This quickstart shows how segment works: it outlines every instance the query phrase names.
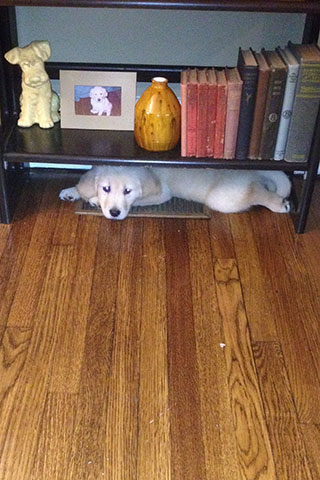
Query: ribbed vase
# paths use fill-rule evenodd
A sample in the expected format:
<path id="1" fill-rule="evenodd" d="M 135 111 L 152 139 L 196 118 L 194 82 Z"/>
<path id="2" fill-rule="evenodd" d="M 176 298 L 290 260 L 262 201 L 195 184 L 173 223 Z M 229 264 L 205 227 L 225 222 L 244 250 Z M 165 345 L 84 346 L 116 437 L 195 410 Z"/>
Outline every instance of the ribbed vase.
<path id="1" fill-rule="evenodd" d="M 135 138 L 139 146 L 150 151 L 166 151 L 175 147 L 180 139 L 181 127 L 181 109 L 179 101 L 174 93 L 168 85 L 168 79 L 161 77 L 156 77 L 152 79 L 152 83 L 144 92 L 136 104 L 135 111 L 135 123 L 134 130 Z"/>

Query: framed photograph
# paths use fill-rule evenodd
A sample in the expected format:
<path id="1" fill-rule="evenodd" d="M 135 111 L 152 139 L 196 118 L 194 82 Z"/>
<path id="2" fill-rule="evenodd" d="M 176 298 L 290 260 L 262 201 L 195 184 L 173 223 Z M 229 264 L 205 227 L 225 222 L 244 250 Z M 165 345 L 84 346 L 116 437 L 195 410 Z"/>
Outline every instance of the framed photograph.
<path id="1" fill-rule="evenodd" d="M 104 72 L 60 70 L 60 77 L 61 111 L 61 128 L 116 130 L 134 130 L 134 114 L 136 99 L 136 72 Z"/>

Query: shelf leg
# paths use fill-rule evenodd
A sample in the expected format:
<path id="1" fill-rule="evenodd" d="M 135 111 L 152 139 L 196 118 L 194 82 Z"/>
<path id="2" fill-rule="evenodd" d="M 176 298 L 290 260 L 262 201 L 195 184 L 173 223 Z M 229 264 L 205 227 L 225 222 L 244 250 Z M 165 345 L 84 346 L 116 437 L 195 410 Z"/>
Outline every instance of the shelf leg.
<path id="1" fill-rule="evenodd" d="M 311 201 L 312 196 L 318 171 L 320 155 L 320 110 L 319 108 L 313 141 L 309 158 L 309 167 L 304 180 L 301 198 L 298 213 L 299 214 L 298 219 L 296 226 L 296 232 L 300 234 L 304 233 L 305 229 Z"/>

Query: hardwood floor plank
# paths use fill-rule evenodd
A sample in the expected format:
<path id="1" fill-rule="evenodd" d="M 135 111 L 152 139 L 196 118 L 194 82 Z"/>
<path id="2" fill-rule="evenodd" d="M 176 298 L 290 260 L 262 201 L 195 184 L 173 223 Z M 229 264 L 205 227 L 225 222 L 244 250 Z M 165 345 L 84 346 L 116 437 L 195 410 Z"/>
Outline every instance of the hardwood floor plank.
<path id="1" fill-rule="evenodd" d="M 100 224 L 103 219 L 99 217 L 89 216 L 82 216 L 79 220 L 75 247 L 60 247 L 63 248 L 71 248 L 72 255 L 71 260 L 71 266 L 69 272 L 69 281 L 71 284 L 71 293 L 68 304 L 68 307 L 65 313 L 68 320 L 62 323 L 61 322 L 59 334 L 60 338 L 55 347 L 49 390 L 50 392 L 61 393 L 77 393 L 79 389 L 79 381 L 82 363 L 82 359 L 91 294 L 92 280 L 94 271 L 96 248 Z"/>
<path id="2" fill-rule="evenodd" d="M 3 400 L 0 410 L 0 443 L 2 450 L 0 461 L 0 472 L 3 472 L 3 480 L 24 480 L 30 477 L 36 449 L 42 415 L 45 405 L 51 363 L 54 347 L 58 339 L 59 324 L 65 317 L 65 306 L 70 294 L 66 280 L 70 262 L 70 249 L 66 248 L 55 248 L 52 253 L 40 296 L 36 314 L 37 322 L 34 326 L 32 335 L 23 368 L 12 393 Z"/>
<path id="3" fill-rule="evenodd" d="M 141 312 L 141 264 L 142 242 L 142 219 L 127 219 L 121 225 L 121 240 L 119 246 L 120 260 L 117 287 L 116 310 L 113 345 L 109 383 L 109 392 L 107 401 L 106 440 L 104 465 L 105 477 L 109 480 L 135 480 L 137 468 L 137 443 L 139 388 L 139 343 Z"/>
<path id="4" fill-rule="evenodd" d="M 27 328 L 8 328 L 0 330 L 0 335 L 0 408 L 12 389 L 14 388 L 23 369 L 32 334 L 32 330 Z M 1 444 L 0 446 L 0 453 L 1 451 Z"/>
<path id="5" fill-rule="evenodd" d="M 277 315 L 277 311 L 273 299 L 273 281 L 274 275 L 270 275 L 266 268 L 265 260 L 261 253 L 261 246 L 257 240 L 252 228 L 252 222 L 256 216 L 262 214 L 261 209 L 253 210 L 252 211 L 230 216 L 230 221 L 236 257 L 240 276 L 244 302 L 249 322 L 252 341 L 276 341 L 278 337 L 275 321 Z"/>
<path id="6" fill-rule="evenodd" d="M 209 222 L 210 235 L 211 239 L 212 251 L 215 258 L 235 258 L 233 240 L 230 228 L 230 217 L 233 215 L 228 215 L 217 212 L 211 212 L 212 216 Z"/>
<path id="7" fill-rule="evenodd" d="M 218 301 L 224 328 L 226 346 L 224 350 L 226 359 L 228 380 L 232 412 L 237 444 L 239 462 L 243 479 L 276 480 L 275 470 L 267 427 L 265 422 L 263 409 L 250 341 L 247 318 L 245 314 L 237 266 L 234 260 L 216 260 L 215 265 L 215 276 L 217 284 Z"/>
<path id="8" fill-rule="evenodd" d="M 112 443 L 112 434 L 109 439 L 106 435 L 106 409 L 108 401 L 111 370 L 112 347 L 114 338 L 115 314 L 119 260 L 119 250 L 121 226 L 120 222 L 111 222 L 101 221 L 98 238 L 89 314 L 87 325 L 79 388 L 79 393 L 77 397 L 74 433 L 72 437 L 72 451 L 68 467 L 71 479 L 85 478 L 87 480 L 93 480 L 106 478 L 104 467 L 104 453 L 106 441 Z"/>
<path id="9" fill-rule="evenodd" d="M 39 430 L 40 436 L 35 454 L 34 462 L 29 479 L 32 480 L 72 480 L 75 478 L 72 474 L 69 469 L 75 420 L 75 416 L 77 411 L 77 399 L 75 395 L 65 394 L 49 394 L 46 400 L 45 407 Z M 78 463 L 79 457 L 76 456 L 73 460 Z"/>
<path id="10" fill-rule="evenodd" d="M 36 218 L 36 213 L 30 215 L 30 211 L 37 212 L 43 189 L 43 184 L 37 185 L 26 184 L 22 192 L 19 203 L 15 211 L 14 221 L 11 225 L 4 250 L 0 259 L 0 283 L 2 291 L 2 297 L 0 303 L 0 325 L 6 325 L 11 306 L 17 289 L 33 229 Z"/>
<path id="11" fill-rule="evenodd" d="M 55 229 L 57 218 L 57 202 L 55 190 L 59 184 L 56 180 L 47 183 L 44 192 L 34 226 L 31 238 L 25 258 L 24 264 L 19 276 L 19 282 L 10 311 L 8 322 L 8 326 L 31 327 L 35 321 L 34 317 L 41 288 L 51 251 L 51 240 Z"/>
<path id="12" fill-rule="evenodd" d="M 137 478 L 141 480 L 148 480 L 152 479 L 163 480 L 171 480 L 170 459 L 170 422 L 168 394 L 167 345 L 166 287 L 166 275 L 165 254 L 163 232 L 163 222 L 147 218 L 144 223 L 142 270 L 142 300 L 140 346 L 140 376 L 139 399 L 138 463 Z"/>
<path id="13" fill-rule="evenodd" d="M 297 414 L 292 397 L 291 389 L 287 375 L 282 352 L 279 344 L 275 342 L 266 343 L 253 343 L 253 349 L 258 375 L 263 402 L 266 420 L 268 427 L 276 470 L 278 479 L 313 480 L 309 469 L 305 446 L 303 440 L 298 423 Z"/>
<path id="14" fill-rule="evenodd" d="M 222 321 L 219 311 L 214 274 L 212 261 L 208 223 L 196 221 L 188 221 L 187 226 L 190 261 L 190 274 L 192 289 L 192 297 L 198 368 L 200 381 L 199 386 L 201 405 L 201 411 L 207 478 L 211 480 L 240 480 L 240 475 L 230 402 L 228 393 L 227 374 L 223 350 L 224 336 Z"/>
<path id="15" fill-rule="evenodd" d="M 193 318 L 191 281 L 190 276 L 188 242 L 186 230 L 186 222 L 182 220 L 166 221 L 165 238 L 167 273 L 168 348 L 169 380 L 169 395 L 171 434 L 171 474 L 174 479 L 192 480 L 197 479 L 206 480 L 205 461 L 201 415 L 199 387 L 199 375 L 197 365 L 197 357 Z"/>
<path id="16" fill-rule="evenodd" d="M 320 409 L 319 405 L 320 387 L 318 371 L 320 367 L 320 362 L 318 352 L 320 348 L 320 335 L 318 324 L 319 301 L 316 297 L 316 291 L 311 284 L 309 273 L 295 251 L 295 236 L 292 224 L 289 216 L 273 214 L 263 210 L 260 214 L 252 217 L 252 226 L 253 234 L 259 247 L 259 252 L 265 273 L 272 283 L 270 302 L 275 310 L 274 315 L 278 336 L 284 356 L 300 423 L 320 423 Z M 249 315 L 250 328 L 254 312 Z"/>
<path id="17" fill-rule="evenodd" d="M 320 478 L 320 425 L 305 424 L 301 424 L 300 428 L 302 432 L 307 451 L 308 460 L 310 467 L 311 472 L 314 480 Z"/>
<path id="18" fill-rule="evenodd" d="M 7 238 L 8 238 L 11 228 L 11 226 L 10 225 L 0 224 L 0 259 L 6 247 Z"/>

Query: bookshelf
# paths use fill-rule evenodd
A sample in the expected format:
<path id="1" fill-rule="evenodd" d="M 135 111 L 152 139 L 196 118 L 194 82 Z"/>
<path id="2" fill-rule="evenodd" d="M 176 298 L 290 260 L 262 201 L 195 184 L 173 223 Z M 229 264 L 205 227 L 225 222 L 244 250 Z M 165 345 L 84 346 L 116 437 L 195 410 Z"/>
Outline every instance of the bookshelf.
<path id="1" fill-rule="evenodd" d="M 315 42 L 319 34 L 320 18 L 320 2 L 303 0 L 290 1 L 286 0 L 269 1 L 239 0 L 174 0 L 170 1 L 152 0 L 0 0 L 0 100 L 1 116 L 0 139 L 0 222 L 11 223 L 15 202 L 15 195 L 20 178 L 24 178 L 29 170 L 23 166 L 29 162 L 46 162 L 56 164 L 91 164 L 181 166 L 191 168 L 201 167 L 239 169 L 259 169 L 282 170 L 290 173 L 298 170 L 306 172 L 296 214 L 294 214 L 297 233 L 303 233 L 306 225 L 312 194 L 317 173 L 320 151 L 320 114 L 315 128 L 313 144 L 307 164 L 280 161 L 226 160 L 222 159 L 181 157 L 180 146 L 169 152 L 152 153 L 139 148 L 134 139 L 133 132 L 121 131 L 102 131 L 61 129 L 59 123 L 47 131 L 36 126 L 26 129 L 17 128 L 16 122 L 19 109 L 20 71 L 5 61 L 2 55 L 18 44 L 15 11 L 15 6 L 79 7 L 92 8 L 142 8 L 186 10 L 208 10 L 266 12 L 306 13 L 303 43 Z M 60 71 L 64 69 L 106 71 L 136 71 L 138 81 L 151 81 L 152 76 L 166 76 L 170 82 L 180 82 L 180 72 L 188 66 L 102 64 L 49 62 L 45 65 L 50 78 L 57 79 Z"/>

